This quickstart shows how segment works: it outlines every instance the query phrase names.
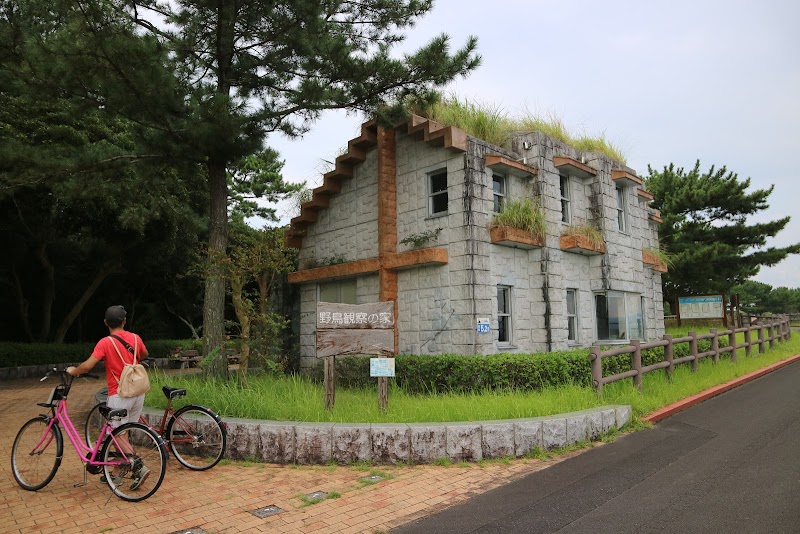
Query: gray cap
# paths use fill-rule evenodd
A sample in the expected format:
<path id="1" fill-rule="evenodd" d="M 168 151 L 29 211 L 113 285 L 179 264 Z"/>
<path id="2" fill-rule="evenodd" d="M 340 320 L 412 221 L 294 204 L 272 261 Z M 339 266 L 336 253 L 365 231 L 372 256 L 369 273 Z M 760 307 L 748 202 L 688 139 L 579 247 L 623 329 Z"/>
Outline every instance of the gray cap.
<path id="1" fill-rule="evenodd" d="M 105 313 L 105 322 L 112 326 L 117 326 L 121 325 L 126 318 L 127 313 L 122 305 L 116 305 L 108 308 Z"/>

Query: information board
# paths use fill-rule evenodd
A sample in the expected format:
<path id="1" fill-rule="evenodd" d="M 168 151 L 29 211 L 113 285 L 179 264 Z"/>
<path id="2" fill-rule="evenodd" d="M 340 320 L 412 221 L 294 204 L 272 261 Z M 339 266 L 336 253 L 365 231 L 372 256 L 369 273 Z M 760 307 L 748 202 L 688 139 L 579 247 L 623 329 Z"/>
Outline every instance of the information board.
<path id="1" fill-rule="evenodd" d="M 724 315 L 724 301 L 722 295 L 707 295 L 705 296 L 679 297 L 679 315 L 681 319 L 691 319 L 722 318 Z"/>

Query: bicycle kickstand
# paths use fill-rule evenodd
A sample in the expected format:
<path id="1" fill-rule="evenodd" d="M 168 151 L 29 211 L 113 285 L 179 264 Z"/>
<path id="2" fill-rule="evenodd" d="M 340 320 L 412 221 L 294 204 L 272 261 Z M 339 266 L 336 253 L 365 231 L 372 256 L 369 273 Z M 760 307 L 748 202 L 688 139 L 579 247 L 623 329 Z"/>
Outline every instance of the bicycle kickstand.
<path id="1" fill-rule="evenodd" d="M 84 486 L 88 484 L 88 479 L 87 475 L 88 469 L 88 465 L 84 463 L 83 476 L 83 482 L 79 482 L 74 484 L 73 487 L 76 488 Z"/>

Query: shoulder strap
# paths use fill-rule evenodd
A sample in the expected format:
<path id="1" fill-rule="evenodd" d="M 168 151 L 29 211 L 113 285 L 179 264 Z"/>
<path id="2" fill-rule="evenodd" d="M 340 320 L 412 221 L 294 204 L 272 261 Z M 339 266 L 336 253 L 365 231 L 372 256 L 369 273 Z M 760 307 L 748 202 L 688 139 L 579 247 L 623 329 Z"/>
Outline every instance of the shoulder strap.
<path id="1" fill-rule="evenodd" d="M 111 335 L 108 337 L 111 338 L 111 343 L 124 365 L 128 364 L 127 363 L 122 356 L 117 346 L 112 339 L 120 339 L 127 347 L 131 347 L 117 336 Z M 136 349 L 132 350 L 133 355 L 133 359 L 132 363 L 133 365 L 137 364 Z M 137 347 L 138 349 L 138 342 Z"/>
<path id="2" fill-rule="evenodd" d="M 110 334 L 110 338 L 111 337 L 119 341 L 130 353 L 135 355 L 136 350 L 121 337 L 114 334 Z"/>

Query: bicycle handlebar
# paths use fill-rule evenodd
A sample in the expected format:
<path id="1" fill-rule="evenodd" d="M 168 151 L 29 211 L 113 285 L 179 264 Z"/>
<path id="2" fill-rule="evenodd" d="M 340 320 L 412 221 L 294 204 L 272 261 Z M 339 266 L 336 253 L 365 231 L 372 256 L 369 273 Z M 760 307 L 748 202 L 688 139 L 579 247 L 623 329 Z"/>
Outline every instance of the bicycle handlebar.
<path id="1" fill-rule="evenodd" d="M 61 375 L 61 378 L 64 379 L 67 377 L 71 377 L 73 379 L 78 377 L 70 375 L 66 372 L 66 367 L 62 368 L 54 367 L 44 375 L 40 380 L 41 383 L 48 378 L 51 374 L 57 374 Z M 99 375 L 92 373 L 84 373 L 77 376 L 80 377 L 98 379 Z"/>

